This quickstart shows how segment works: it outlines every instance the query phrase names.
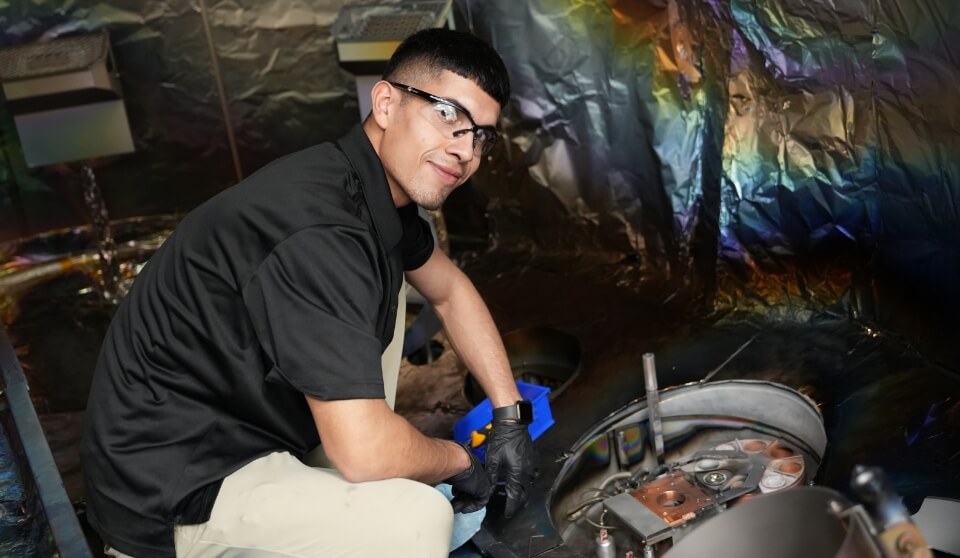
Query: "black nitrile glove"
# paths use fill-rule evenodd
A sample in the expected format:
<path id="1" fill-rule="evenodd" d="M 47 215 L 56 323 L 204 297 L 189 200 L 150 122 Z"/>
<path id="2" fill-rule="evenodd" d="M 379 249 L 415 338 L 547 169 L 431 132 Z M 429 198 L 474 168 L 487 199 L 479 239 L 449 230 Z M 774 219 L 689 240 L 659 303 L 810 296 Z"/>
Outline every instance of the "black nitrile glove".
<path id="1" fill-rule="evenodd" d="M 488 476 L 482 465 L 467 445 L 462 445 L 470 458 L 471 464 L 467 470 L 444 481 L 451 485 L 453 494 L 452 506 L 455 513 L 471 513 L 479 510 L 486 506 L 493 489 Z"/>
<path id="2" fill-rule="evenodd" d="M 491 484 L 495 486 L 501 478 L 505 483 L 506 499 L 504 517 L 510 519 L 517 510 L 525 506 L 527 498 L 527 492 L 537 475 L 535 452 L 527 426 L 513 421 L 493 421 L 492 430 L 486 442 L 486 464 Z"/>

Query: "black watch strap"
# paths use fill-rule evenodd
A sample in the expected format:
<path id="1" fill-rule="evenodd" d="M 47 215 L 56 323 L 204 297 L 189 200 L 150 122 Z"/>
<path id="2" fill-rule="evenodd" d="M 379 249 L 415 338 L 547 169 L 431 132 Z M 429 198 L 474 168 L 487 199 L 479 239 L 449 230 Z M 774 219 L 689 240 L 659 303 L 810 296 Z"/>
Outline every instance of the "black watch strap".
<path id="1" fill-rule="evenodd" d="M 526 425 L 533 422 L 533 410 L 532 403 L 525 400 L 521 400 L 512 405 L 497 408 L 493 409 L 493 421 L 504 420 L 514 420 L 521 424 Z"/>

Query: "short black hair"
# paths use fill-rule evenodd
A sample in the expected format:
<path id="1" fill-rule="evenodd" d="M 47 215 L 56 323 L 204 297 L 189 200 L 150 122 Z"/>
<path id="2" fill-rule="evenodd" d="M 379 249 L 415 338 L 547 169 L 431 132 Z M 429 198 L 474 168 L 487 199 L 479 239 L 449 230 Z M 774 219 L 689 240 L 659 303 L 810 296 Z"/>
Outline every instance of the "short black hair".
<path id="1" fill-rule="evenodd" d="M 501 57 L 490 45 L 472 34 L 443 28 L 431 28 L 414 33 L 406 38 L 398 47 L 389 61 L 382 78 L 388 81 L 409 80 L 421 73 L 436 77 L 445 69 L 473 81 L 499 104 L 502 109 L 510 98 L 510 86 L 508 73 Z"/>

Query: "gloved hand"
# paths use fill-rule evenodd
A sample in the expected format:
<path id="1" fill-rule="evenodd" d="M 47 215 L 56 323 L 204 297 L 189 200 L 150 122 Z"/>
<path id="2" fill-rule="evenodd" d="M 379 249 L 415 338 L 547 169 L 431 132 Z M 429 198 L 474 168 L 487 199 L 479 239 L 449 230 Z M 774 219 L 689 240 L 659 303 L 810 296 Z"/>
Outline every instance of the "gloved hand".
<path id="1" fill-rule="evenodd" d="M 506 499 L 504 517 L 510 519 L 517 510 L 525 506 L 527 499 L 527 492 L 537 475 L 535 451 L 527 427 L 514 421 L 501 420 L 493 422 L 493 427 L 487 440 L 486 463 L 491 485 L 495 486 L 501 478 L 505 481 Z"/>
<path id="2" fill-rule="evenodd" d="M 467 470 L 444 481 L 452 487 L 454 497 L 452 503 L 454 513 L 471 513 L 479 510 L 486 506 L 493 489 L 487 473 L 478 459 L 467 446 L 463 445 L 464 449 L 470 457 L 471 465 Z"/>

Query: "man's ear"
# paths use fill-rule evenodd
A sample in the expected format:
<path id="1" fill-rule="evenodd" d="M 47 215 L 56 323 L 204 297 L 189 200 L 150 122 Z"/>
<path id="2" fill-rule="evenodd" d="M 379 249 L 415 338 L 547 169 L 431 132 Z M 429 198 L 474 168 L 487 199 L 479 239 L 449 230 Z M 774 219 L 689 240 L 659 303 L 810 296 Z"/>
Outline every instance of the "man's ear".
<path id="1" fill-rule="evenodd" d="M 390 115 L 396 104 L 398 93 L 388 82 L 380 80 L 374 85 L 371 91 L 371 113 L 378 126 L 382 129 L 386 129 L 388 125 Z"/>

